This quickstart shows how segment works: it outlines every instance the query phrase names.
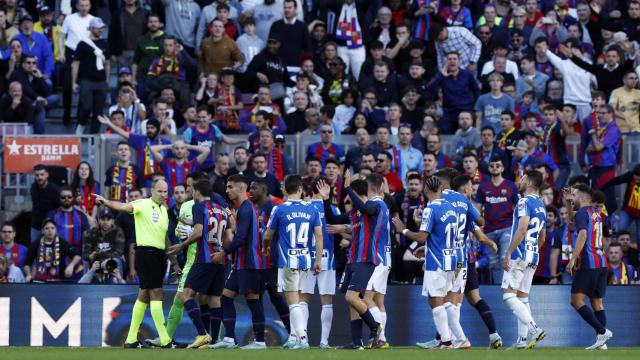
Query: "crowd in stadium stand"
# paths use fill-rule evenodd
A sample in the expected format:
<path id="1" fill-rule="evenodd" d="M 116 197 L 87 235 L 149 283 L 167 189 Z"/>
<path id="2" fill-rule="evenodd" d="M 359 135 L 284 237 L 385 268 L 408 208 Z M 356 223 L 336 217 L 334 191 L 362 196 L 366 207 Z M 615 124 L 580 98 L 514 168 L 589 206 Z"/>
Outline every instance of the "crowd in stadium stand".
<path id="1" fill-rule="evenodd" d="M 567 220 L 567 203 L 563 196 L 573 184 L 586 183 L 596 190 L 594 197 L 606 219 L 605 240 L 611 284 L 639 284 L 640 165 L 623 162 L 623 141 L 632 144 L 630 153 L 640 153 L 640 0 L 263 0 L 0 0 L 0 123 L 29 123 L 32 133 L 52 135 L 50 111 L 61 106 L 66 134 L 113 134 L 121 138 L 102 184 L 88 162 L 79 163 L 69 186 L 60 187 L 50 180 L 48 168 L 36 165 L 30 193 L 33 206 L 29 245 L 15 242 L 18 229 L 11 221 L 1 224 L 0 282 L 136 283 L 133 216 L 97 206 L 93 193 L 125 202 L 148 196 L 153 178 L 164 177 L 169 184 L 170 200 L 167 204 L 174 228 L 181 204 L 188 200 L 187 178 L 197 172 L 207 173 L 216 192 L 225 197 L 225 179 L 234 173 L 266 181 L 271 197 L 280 202 L 284 177 L 294 172 L 294 164 L 303 161 L 308 196 L 314 179 L 323 175 L 332 187 L 331 201 L 343 211 L 351 206 L 341 181 L 348 168 L 357 178 L 376 171 L 386 179 L 385 198 L 393 216 L 400 217 L 412 232 L 419 228 L 412 214 L 426 205 L 422 182 L 440 168 L 452 167 L 473 178 L 476 205 L 486 219 L 484 231 L 500 250 L 473 241 L 480 283 L 500 284 L 502 259 L 510 242 L 512 215 L 519 196 L 517 182 L 528 168 L 542 172 L 546 184 L 541 194 L 546 206 L 548 225 L 534 284 L 556 284 L 572 282 L 566 270 L 576 236 L 573 223 Z M 421 260 L 412 255 L 412 242 L 393 230 L 391 282 L 409 284 L 421 281 Z M 304 153 L 289 154 L 285 149 L 288 134 L 313 140 Z M 346 251 L 335 236 L 338 273 L 345 268 Z M 566 138 L 578 138 L 578 164 L 573 165 Z M 215 153 L 215 143 L 235 145 L 233 153 Z M 354 143 L 345 151 L 338 138 L 353 134 Z M 452 139 L 452 151 L 443 151 L 443 134 Z M 167 268 L 166 282 L 176 281 L 176 269 Z M 616 187 L 624 194 L 616 202 Z"/>

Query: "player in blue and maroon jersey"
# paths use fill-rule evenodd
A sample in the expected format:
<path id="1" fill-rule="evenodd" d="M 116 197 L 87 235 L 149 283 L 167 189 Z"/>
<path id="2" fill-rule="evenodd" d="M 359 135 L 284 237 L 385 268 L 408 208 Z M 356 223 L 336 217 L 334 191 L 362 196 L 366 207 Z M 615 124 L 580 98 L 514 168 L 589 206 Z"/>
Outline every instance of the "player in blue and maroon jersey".
<path id="1" fill-rule="evenodd" d="M 237 174 L 231 176 L 227 179 L 226 192 L 229 198 L 238 209 L 236 216 L 237 220 L 236 231 L 231 242 L 214 255 L 213 262 L 222 263 L 226 255 L 235 253 L 234 267 L 227 280 L 222 295 L 223 319 L 225 330 L 225 338 L 219 343 L 212 345 L 213 348 L 237 348 L 235 341 L 235 327 L 236 313 L 234 305 L 234 300 L 238 293 L 244 296 L 252 315 L 253 328 L 256 341 L 243 347 L 247 349 L 266 349 L 264 338 L 265 319 L 264 310 L 260 298 L 262 287 L 262 272 L 265 268 L 265 260 L 262 254 L 260 227 L 256 209 L 248 197 L 249 181 L 246 177 Z"/>
<path id="2" fill-rule="evenodd" d="M 169 185 L 169 197 L 172 197 L 172 190 L 176 185 L 185 183 L 188 175 L 196 171 L 198 167 L 207 159 L 210 149 L 206 147 L 195 146 L 187 144 L 182 140 L 177 140 L 172 143 L 174 144 L 155 145 L 151 147 L 151 151 L 155 160 L 159 163 Z M 199 153 L 194 160 L 187 160 L 190 151 Z M 174 158 L 169 158 L 163 155 L 163 151 L 169 150 L 170 148 Z"/>
<path id="3" fill-rule="evenodd" d="M 346 294 L 346 299 L 352 309 L 356 311 L 371 330 L 371 348 L 384 348 L 390 346 L 385 341 L 381 341 L 383 327 L 373 316 L 369 310 L 366 302 L 362 300 L 360 296 L 366 289 L 377 265 L 384 264 L 388 261 L 387 249 L 390 238 L 390 217 L 388 208 L 383 199 L 384 193 L 382 189 L 384 178 L 378 174 L 371 174 L 366 178 L 368 189 L 366 203 L 350 188 L 350 173 L 347 169 L 344 178 L 344 184 L 348 194 L 353 203 L 353 207 L 362 214 L 362 230 L 357 238 L 351 240 L 358 242 L 357 252 L 350 255 L 354 261 L 351 267 L 351 274 L 349 283 Z"/>
<path id="4" fill-rule="evenodd" d="M 276 309 L 286 329 L 290 333 L 290 325 L 289 308 L 284 298 L 278 291 L 278 249 L 276 241 L 276 236 L 270 247 L 270 251 L 265 257 L 265 269 L 262 273 L 262 287 L 261 292 L 266 290 L 269 295 L 270 300 Z M 251 200 L 254 204 L 257 213 L 261 236 L 264 236 L 271 215 L 273 210 L 276 205 L 272 200 L 268 190 L 268 183 L 262 179 L 256 179 L 251 182 L 250 188 Z"/>
<path id="5" fill-rule="evenodd" d="M 28 252 L 28 248 L 21 244 L 15 243 L 16 231 L 16 225 L 10 222 L 4 222 L 1 227 L 1 232 L 0 236 L 2 240 L 2 244 L 0 246 L 0 254 L 4 254 L 8 262 L 22 269 Z"/>
<path id="6" fill-rule="evenodd" d="M 78 254 L 82 254 L 84 232 L 90 228 L 87 216 L 80 210 L 73 206 L 73 191 L 70 187 L 66 186 L 61 188 L 59 193 L 60 207 L 51 211 L 46 217 L 52 219 L 56 225 L 58 236 L 69 244 L 69 246 L 74 248 Z M 84 268 L 81 261 L 74 270 L 73 280 L 79 280 L 83 273 Z"/>
<path id="7" fill-rule="evenodd" d="M 342 230 L 336 230 L 336 232 L 343 233 L 351 233 L 351 239 L 347 256 L 347 263 L 346 268 L 341 280 L 340 288 L 343 293 L 347 293 L 351 283 L 357 284 L 350 288 L 355 289 L 364 294 L 370 275 L 368 272 L 364 273 L 356 267 L 356 269 L 352 268 L 356 262 L 358 250 L 361 245 L 359 241 L 363 227 L 363 214 L 354 208 L 347 213 L 338 215 L 333 213 L 331 209 L 332 204 L 329 196 L 330 190 L 326 191 L 329 185 L 323 181 L 318 182 L 318 189 L 323 199 L 325 217 L 328 225 L 348 224 L 342 226 Z M 352 343 L 339 347 L 339 349 L 363 349 L 362 342 L 362 327 L 363 321 L 357 311 L 350 307 L 350 319 L 352 339 Z M 367 199 L 368 187 L 367 182 L 363 180 L 357 179 L 351 185 L 351 190 L 363 199 Z"/>
<path id="8" fill-rule="evenodd" d="M 168 254 L 176 254 L 188 248 L 191 243 L 197 242 L 195 258 L 194 263 L 189 271 L 181 297 L 185 307 L 199 335 L 187 348 L 198 348 L 205 347 L 213 340 L 208 333 L 208 325 L 203 321 L 201 312 L 195 297 L 199 293 L 201 305 L 207 304 L 211 307 L 215 307 L 219 304 L 225 278 L 225 258 L 223 257 L 220 263 L 213 263 L 213 256 L 220 252 L 223 246 L 229 242 L 232 235 L 231 230 L 227 228 L 228 218 L 225 208 L 219 204 L 211 200 L 211 182 L 207 179 L 199 179 L 193 185 L 193 195 L 195 203 L 192 209 L 192 217 L 194 225 L 193 232 L 189 238 L 180 244 L 174 245 L 168 250 Z"/>
<path id="9" fill-rule="evenodd" d="M 603 300 L 606 290 L 608 274 L 607 261 L 603 249 L 603 223 L 600 210 L 592 204 L 592 190 L 588 185 L 578 184 L 573 187 L 575 192 L 574 207 L 576 211 L 575 220 L 578 236 L 571 259 L 567 268 L 570 273 L 575 273 L 571 290 L 571 304 L 578 312 L 583 319 L 597 331 L 596 343 L 586 349 L 601 349 L 613 335 L 611 331 L 606 328 L 606 318 Z M 589 297 L 593 309 L 589 308 L 585 303 L 585 297 Z"/>
<path id="10" fill-rule="evenodd" d="M 543 108 L 544 116 L 544 131 L 541 139 L 541 143 L 543 151 L 550 155 L 557 166 L 559 170 L 559 175 L 555 180 L 555 189 L 562 189 L 565 185 L 571 172 L 569 160 L 566 149 L 565 140 L 566 136 L 571 132 L 568 122 L 563 118 L 556 117 L 556 109 L 550 105 Z"/>
<path id="11" fill-rule="evenodd" d="M 501 283 L 503 271 L 500 264 L 504 258 L 510 242 L 510 229 L 514 210 L 519 197 L 518 187 L 510 180 L 503 178 L 503 174 L 505 170 L 505 165 L 502 157 L 495 155 L 489 161 L 489 167 L 490 181 L 481 184 L 478 188 L 476 198 L 476 202 L 482 205 L 482 212 L 485 219 L 484 231 L 489 239 L 498 245 L 500 252 L 490 252 L 490 267 L 494 284 Z"/>

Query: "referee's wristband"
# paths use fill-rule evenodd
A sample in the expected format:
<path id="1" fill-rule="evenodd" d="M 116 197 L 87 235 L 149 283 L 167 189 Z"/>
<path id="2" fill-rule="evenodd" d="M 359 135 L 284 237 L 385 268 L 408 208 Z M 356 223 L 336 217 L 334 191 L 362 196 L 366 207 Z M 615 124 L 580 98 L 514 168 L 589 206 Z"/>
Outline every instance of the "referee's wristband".
<path id="1" fill-rule="evenodd" d="M 409 231 L 408 229 L 404 229 L 403 231 L 402 229 L 402 234 L 403 236 L 407 236 L 407 234 Z"/>

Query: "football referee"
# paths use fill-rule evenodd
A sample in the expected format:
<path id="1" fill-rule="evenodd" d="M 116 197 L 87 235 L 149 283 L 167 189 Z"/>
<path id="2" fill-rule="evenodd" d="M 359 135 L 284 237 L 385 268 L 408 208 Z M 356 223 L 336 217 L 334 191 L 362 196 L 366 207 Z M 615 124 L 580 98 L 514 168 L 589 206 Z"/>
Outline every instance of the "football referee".
<path id="1" fill-rule="evenodd" d="M 170 338 L 165 327 L 162 301 L 163 297 L 162 285 L 166 264 L 166 257 L 165 250 L 170 243 L 167 234 L 169 223 L 168 213 L 165 205 L 168 195 L 168 183 L 163 180 L 158 180 L 151 187 L 151 198 L 141 199 L 128 203 L 124 203 L 108 200 L 101 196 L 94 194 L 97 203 L 102 204 L 116 211 L 131 213 L 134 217 L 136 238 L 136 248 L 135 253 L 136 259 L 135 268 L 139 278 L 140 288 L 132 313 L 132 317 L 127 338 L 124 344 L 124 348 L 138 348 L 142 347 L 137 338 L 139 328 L 144 317 L 146 309 L 149 304 L 152 317 L 160 339 L 161 348 L 174 348 L 178 345 Z"/>

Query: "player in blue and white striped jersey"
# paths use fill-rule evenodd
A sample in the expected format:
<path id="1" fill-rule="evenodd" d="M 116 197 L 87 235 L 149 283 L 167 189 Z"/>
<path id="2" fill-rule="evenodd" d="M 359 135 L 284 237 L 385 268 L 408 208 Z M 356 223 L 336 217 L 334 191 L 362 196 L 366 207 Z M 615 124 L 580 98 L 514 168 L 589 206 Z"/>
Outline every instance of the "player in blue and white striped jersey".
<path id="1" fill-rule="evenodd" d="M 297 175 L 290 175 L 285 180 L 284 189 L 287 195 L 287 200 L 272 211 L 263 240 L 263 253 L 267 255 L 273 235 L 278 234 L 277 245 L 279 250 L 278 263 L 279 270 L 278 279 L 279 287 L 284 291 L 286 300 L 289 305 L 291 326 L 298 339 L 298 343 L 290 348 L 294 349 L 305 349 L 309 348 L 303 311 L 299 303 L 300 277 L 301 271 L 312 269 L 317 274 L 321 272 L 321 258 L 316 258 L 313 264 L 309 247 L 315 236 L 316 242 L 316 252 L 323 253 L 323 234 L 318 210 L 308 202 L 302 201 L 303 185 L 301 177 Z"/>

